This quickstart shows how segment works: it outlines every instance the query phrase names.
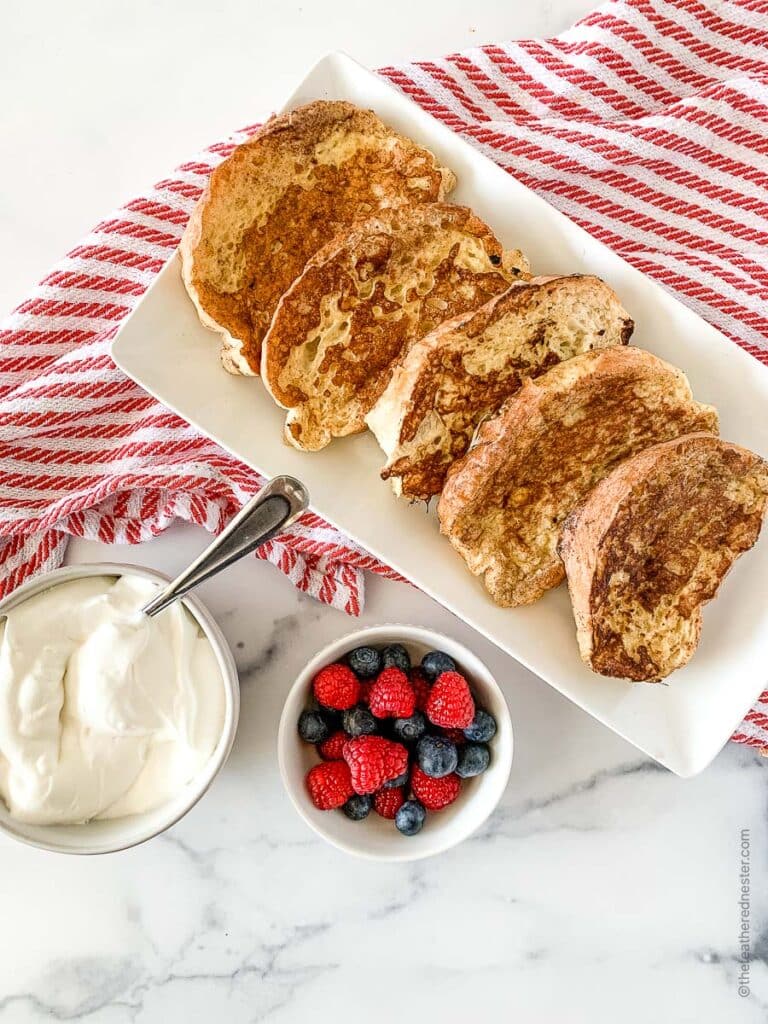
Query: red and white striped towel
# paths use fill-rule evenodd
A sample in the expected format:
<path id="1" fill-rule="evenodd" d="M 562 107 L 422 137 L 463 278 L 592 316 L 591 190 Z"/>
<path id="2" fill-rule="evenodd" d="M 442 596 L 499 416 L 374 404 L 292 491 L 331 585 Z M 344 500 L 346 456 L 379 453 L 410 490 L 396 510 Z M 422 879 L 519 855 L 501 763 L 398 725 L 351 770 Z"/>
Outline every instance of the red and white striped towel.
<path id="1" fill-rule="evenodd" d="M 490 45 L 431 61 L 380 72 L 414 100 L 635 265 L 677 293 L 680 298 L 761 361 L 768 362 L 768 14 L 767 0 L 612 0 L 557 38 Z M 259 478 L 123 377 L 109 358 L 109 340 L 171 254 L 211 169 L 256 128 L 252 126 L 205 151 L 94 229 L 0 326 L 0 596 L 31 574 L 58 566 L 70 535 L 127 543 L 148 539 L 179 517 L 217 531 L 260 483 Z M 393 573 L 313 514 L 261 551 L 301 589 L 354 615 L 362 605 L 364 568 L 391 577 Z M 768 746 L 768 691 L 733 737 L 756 746 Z"/>

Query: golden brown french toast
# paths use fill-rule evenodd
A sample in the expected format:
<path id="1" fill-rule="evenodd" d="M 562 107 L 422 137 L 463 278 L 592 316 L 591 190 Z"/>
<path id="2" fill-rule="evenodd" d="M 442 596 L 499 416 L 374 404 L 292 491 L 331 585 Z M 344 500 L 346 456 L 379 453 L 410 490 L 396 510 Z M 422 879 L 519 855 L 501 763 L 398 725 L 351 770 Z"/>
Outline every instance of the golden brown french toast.
<path id="1" fill-rule="evenodd" d="M 518 391 L 525 379 L 539 375 L 555 364 L 587 351 L 628 343 L 634 324 L 613 291 L 597 277 L 586 275 L 536 278 L 516 284 L 475 311 L 445 323 L 414 344 L 395 369 L 387 387 L 365 420 L 388 458 L 380 476 L 390 480 L 397 496 L 426 500 L 441 491 L 449 466 L 466 452 L 480 422 L 497 411 L 505 399 Z"/>
<path id="2" fill-rule="evenodd" d="M 698 645 L 701 628 L 701 607 L 715 596 L 723 579 L 737 558 L 757 541 L 768 502 L 768 464 L 752 452 L 706 433 L 680 437 L 651 447 L 618 465 L 566 520 L 560 545 L 577 625 L 577 637 L 582 658 L 595 673 L 641 681 L 657 682 L 688 662 Z"/>
<path id="3" fill-rule="evenodd" d="M 347 102 L 319 100 L 270 119 L 254 137 L 238 147 L 211 175 L 210 181 L 187 226 L 180 246 L 184 282 L 203 323 L 223 335 L 222 360 L 228 371 L 247 374 L 259 374 L 261 344 L 280 297 L 298 277 L 310 257 L 344 227 L 383 208 L 444 199 L 456 183 L 452 171 L 440 165 L 432 153 L 385 125 L 374 113 Z"/>
<path id="4" fill-rule="evenodd" d="M 483 577 L 486 588 L 497 603 L 509 606 L 531 603 L 564 579 L 564 569 L 556 548 L 565 519 L 594 486 L 624 459 L 658 442 L 696 431 L 717 432 L 716 410 L 694 401 L 685 374 L 649 353 L 633 347 L 617 347 L 581 354 L 526 382 L 494 418 L 480 427 L 476 446 L 450 469 L 438 507 L 441 529 L 474 573 Z"/>
<path id="5" fill-rule="evenodd" d="M 285 438 L 295 447 L 317 451 L 335 438 L 365 430 L 365 417 L 384 389 L 397 359 L 415 342 L 445 320 L 478 307 L 528 273 L 527 262 L 519 252 L 505 252 L 489 227 L 468 208 L 449 204 L 423 204 L 384 211 L 342 233 L 310 259 L 304 271 L 280 301 L 263 346 L 261 376 L 276 402 L 288 409 Z"/>

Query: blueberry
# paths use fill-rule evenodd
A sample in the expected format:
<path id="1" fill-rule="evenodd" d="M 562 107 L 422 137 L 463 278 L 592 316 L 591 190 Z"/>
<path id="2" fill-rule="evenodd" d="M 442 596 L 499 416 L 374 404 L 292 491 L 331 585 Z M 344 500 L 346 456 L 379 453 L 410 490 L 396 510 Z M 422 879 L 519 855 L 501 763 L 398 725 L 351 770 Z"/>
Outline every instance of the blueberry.
<path id="1" fill-rule="evenodd" d="M 330 732 L 329 728 L 321 712 L 314 710 L 305 710 L 301 712 L 298 722 L 298 731 L 300 736 L 304 741 L 315 744 L 322 742 L 329 736 Z"/>
<path id="2" fill-rule="evenodd" d="M 496 732 L 497 726 L 495 719 L 491 714 L 481 708 L 477 708 L 473 721 L 464 731 L 466 738 L 474 742 L 478 742 L 485 743 L 492 739 Z"/>
<path id="3" fill-rule="evenodd" d="M 411 836 L 416 834 L 422 829 L 426 816 L 426 812 L 424 807 L 418 800 L 412 799 L 402 804 L 395 814 L 395 824 L 398 830 L 405 836 Z"/>
<path id="4" fill-rule="evenodd" d="M 403 645 L 399 644 L 393 644 L 384 648 L 382 652 L 382 662 L 384 668 L 395 667 L 406 673 L 410 672 L 411 664 L 409 654 Z"/>
<path id="5" fill-rule="evenodd" d="M 458 760 L 458 754 L 456 745 L 445 737 L 428 735 L 422 737 L 418 742 L 416 750 L 418 763 L 424 773 L 433 778 L 441 778 L 451 773 L 455 770 Z"/>
<path id="6" fill-rule="evenodd" d="M 439 675 L 445 672 L 452 671 L 456 671 L 456 664 L 452 658 L 443 652 L 439 651 L 430 651 L 422 660 L 421 666 L 425 674 L 430 682 L 434 682 Z"/>
<path id="7" fill-rule="evenodd" d="M 374 717 L 369 710 L 361 706 L 356 706 L 345 711 L 342 718 L 343 728 L 346 733 L 353 737 L 374 734 L 377 730 L 377 723 Z"/>
<path id="8" fill-rule="evenodd" d="M 416 741 L 423 735 L 426 730 L 427 723 L 424 714 L 417 710 L 414 714 L 407 718 L 398 718 L 393 721 L 392 730 L 394 737 L 401 742 L 407 743 Z"/>
<path id="9" fill-rule="evenodd" d="M 406 785 L 409 777 L 408 770 L 401 775 L 383 784 L 382 788 L 387 789 L 398 788 Z"/>
<path id="10" fill-rule="evenodd" d="M 359 821 L 365 819 L 368 815 L 372 807 L 373 801 L 371 795 L 354 795 L 346 801 L 342 808 L 345 815 L 353 821 Z"/>
<path id="11" fill-rule="evenodd" d="M 469 778 L 482 774 L 487 768 L 490 762 L 490 751 L 487 745 L 480 743 L 468 743 L 462 747 L 459 753 L 456 773 L 462 778 Z"/>
<path id="12" fill-rule="evenodd" d="M 369 646 L 362 646 L 351 651 L 347 656 L 347 662 L 355 674 L 362 679 L 368 679 L 373 678 L 380 673 L 382 666 L 382 660 L 380 652 Z"/>

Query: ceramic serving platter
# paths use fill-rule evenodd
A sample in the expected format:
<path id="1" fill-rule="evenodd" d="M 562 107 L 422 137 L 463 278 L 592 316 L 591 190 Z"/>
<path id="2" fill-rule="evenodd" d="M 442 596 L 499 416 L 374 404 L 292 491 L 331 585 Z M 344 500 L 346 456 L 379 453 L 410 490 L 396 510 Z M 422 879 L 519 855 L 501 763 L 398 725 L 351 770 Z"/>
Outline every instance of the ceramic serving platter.
<path id="1" fill-rule="evenodd" d="M 220 368 L 217 336 L 202 327 L 183 287 L 178 257 L 171 260 L 116 336 L 112 351 L 117 364 L 155 397 L 242 460 L 268 476 L 285 473 L 299 477 L 309 488 L 315 510 L 603 723 L 679 775 L 692 776 L 710 763 L 761 691 L 768 676 L 768 536 L 735 566 L 716 601 L 705 609 L 702 643 L 689 665 L 672 676 L 668 685 L 631 684 L 592 675 L 580 661 L 567 591 L 562 586 L 532 606 L 513 610 L 496 607 L 438 530 L 434 512 L 397 500 L 378 474 L 383 455 L 369 434 L 337 441 L 320 453 L 300 453 L 282 442 L 283 413 L 273 403 L 258 379 L 231 376 Z M 284 110 L 317 98 L 344 99 L 372 109 L 388 123 L 431 149 L 457 173 L 459 185 L 450 198 L 473 207 L 506 245 L 524 250 L 536 274 L 594 273 L 610 283 L 636 322 L 633 342 L 684 369 L 698 400 L 718 406 L 722 436 L 768 456 L 768 370 L 662 289 L 382 80 L 343 54 L 331 54 L 313 68 L 285 104 Z"/>

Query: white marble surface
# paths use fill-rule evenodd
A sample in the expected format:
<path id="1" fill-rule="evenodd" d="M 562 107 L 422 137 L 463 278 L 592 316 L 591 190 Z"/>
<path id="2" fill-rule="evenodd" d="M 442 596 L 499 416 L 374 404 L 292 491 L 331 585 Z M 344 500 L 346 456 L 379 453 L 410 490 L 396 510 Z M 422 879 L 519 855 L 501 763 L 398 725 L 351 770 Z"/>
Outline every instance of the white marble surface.
<path id="1" fill-rule="evenodd" d="M 658 769 L 428 599 L 405 585 L 371 579 L 363 622 L 416 621 L 456 634 L 486 659 L 505 688 L 516 729 L 516 754 L 510 784 L 500 808 L 480 834 L 451 852 L 415 866 L 360 863 L 326 846 L 297 818 L 282 790 L 275 761 L 275 731 L 284 695 L 298 669 L 321 644 L 356 627 L 342 615 L 301 596 L 270 566 L 250 559 L 201 589 L 237 653 L 244 699 L 238 738 L 226 768 L 204 800 L 167 835 L 125 854 L 88 860 L 51 856 L 0 838 L 0 888 L 3 952 L 0 958 L 0 1023 L 78 1020 L 91 1024 L 352 1022 L 510 1020 L 540 1024 L 757 1024 L 768 1019 L 765 770 L 757 755 L 731 747 L 700 778 L 682 781 Z M 7 254 L 0 280 L 0 309 L 6 309 L 93 221 L 203 143 L 271 108 L 315 56 L 338 46 L 374 65 L 511 36 L 554 33 L 591 6 L 590 0 L 512 4 L 498 0 L 391 0 L 385 8 L 352 0 L 332 3 L 200 2 L 33 2 L 6 10 L 0 42 L 0 228 Z M 203 546 L 203 532 L 182 527 L 131 551 L 74 543 L 69 558 L 81 560 L 127 559 L 176 572 Z M 737 993 L 740 831 L 750 828 L 754 868 L 752 996 Z"/>
<path id="2" fill-rule="evenodd" d="M 276 729 L 284 695 L 300 667 L 321 645 L 355 627 L 345 616 L 299 595 L 272 566 L 249 559 L 200 589 L 235 650 L 241 673 L 243 704 L 239 731 L 231 759 L 209 793 L 170 833 L 127 853 L 89 860 L 58 857 L 0 840 L 0 895 L 6 955 L 0 958 L 0 1021 L 82 1020 L 94 1024 L 227 1021 L 321 1022 L 466 1021 L 474 1017 L 554 1024 L 648 1024 L 759 1024 L 768 1014 L 768 916 L 762 883 L 753 887 L 752 921 L 755 937 L 752 997 L 737 995 L 740 830 L 749 827 L 756 868 L 765 880 L 765 764 L 744 749 L 727 749 L 704 775 L 685 782 L 659 769 L 408 585 L 370 580 L 363 622 L 416 621 L 449 632 L 470 644 L 495 672 L 508 697 L 516 730 L 516 753 L 510 783 L 501 805 L 479 834 L 451 852 L 413 866 L 359 862 L 325 845 L 298 819 L 282 789 L 275 758 Z M 203 546 L 203 532 L 182 527 L 131 551 L 78 541 L 69 551 L 73 559 L 129 558 L 174 573 Z"/>

